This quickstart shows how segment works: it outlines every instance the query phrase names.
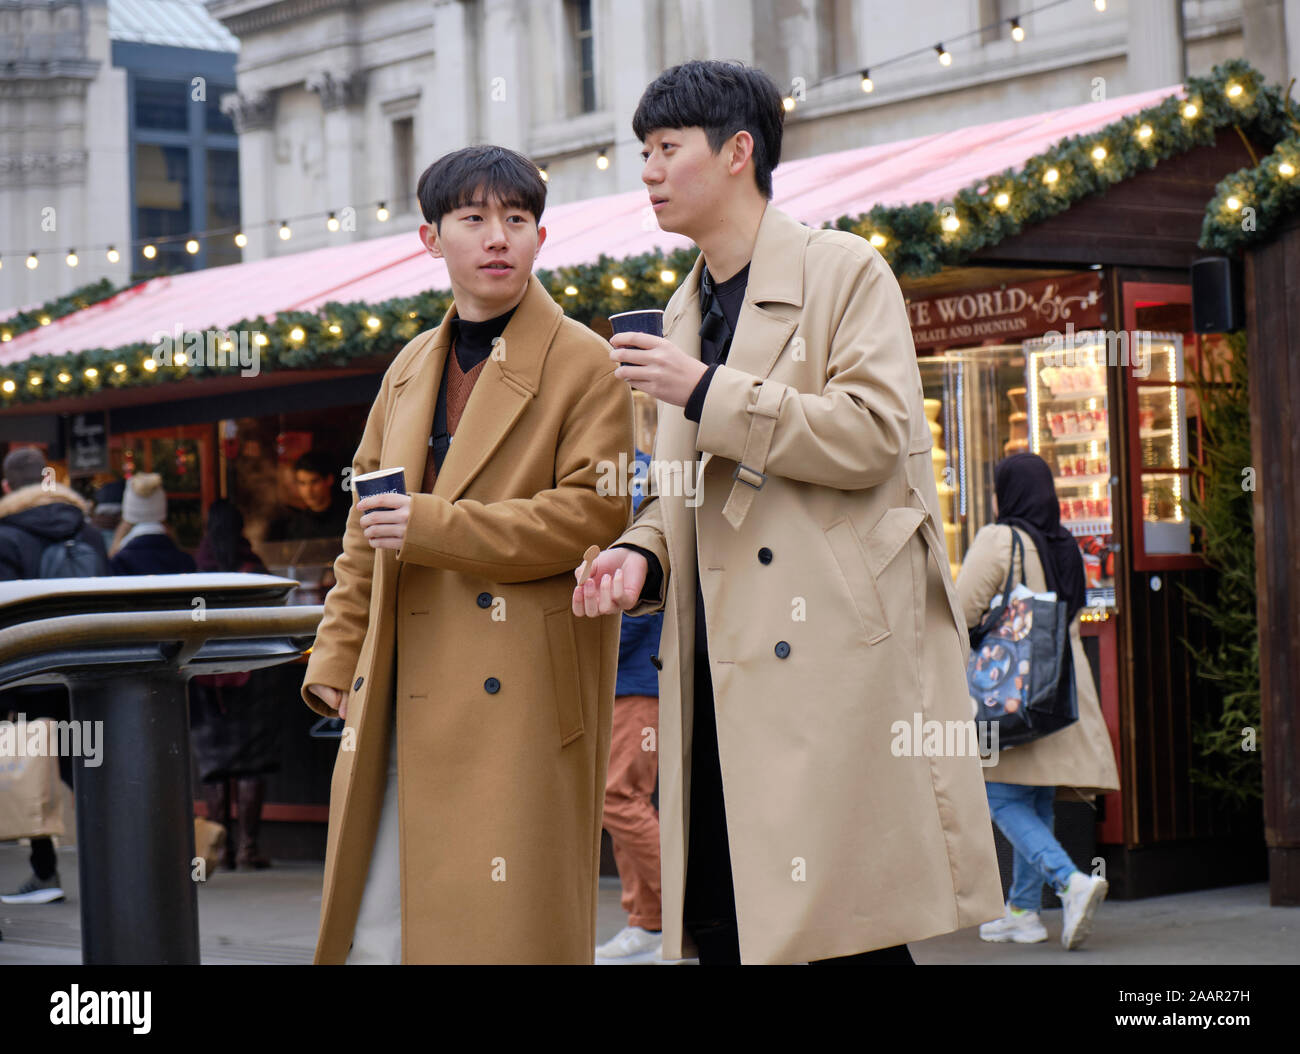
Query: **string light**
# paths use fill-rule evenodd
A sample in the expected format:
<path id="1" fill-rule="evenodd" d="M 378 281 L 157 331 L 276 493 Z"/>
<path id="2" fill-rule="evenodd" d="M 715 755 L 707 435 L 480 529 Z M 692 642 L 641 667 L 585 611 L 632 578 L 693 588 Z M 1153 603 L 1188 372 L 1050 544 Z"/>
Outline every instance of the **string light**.
<path id="1" fill-rule="evenodd" d="M 598 155 L 595 163 L 597 168 L 602 171 L 609 169 L 610 160 L 603 149 Z"/>
<path id="2" fill-rule="evenodd" d="M 564 294 L 571 297 L 577 295 L 579 291 L 575 285 L 569 284 L 564 289 Z"/>
<path id="3" fill-rule="evenodd" d="M 390 213 L 385 203 L 381 201 L 376 211 L 376 219 L 380 222 L 387 222 L 390 217 Z"/>
<path id="4" fill-rule="evenodd" d="M 627 287 L 627 281 L 621 276 L 614 276 L 611 280 L 611 284 L 614 289 L 621 292 L 626 291 Z"/>
<path id="5" fill-rule="evenodd" d="M 1024 41 L 1025 37 L 1025 32 L 1020 23 L 1018 18 L 1011 18 L 1011 38 L 1018 43 Z"/>
<path id="6" fill-rule="evenodd" d="M 194 255 L 199 252 L 200 244 L 198 240 L 191 238 L 185 244 L 185 249 L 190 255 Z"/>
<path id="7" fill-rule="evenodd" d="M 938 60 L 940 64 L 946 67 L 951 65 L 952 57 L 950 53 L 945 49 L 943 43 L 935 44 L 934 49 L 938 56 Z"/>
<path id="8" fill-rule="evenodd" d="M 253 341 L 258 346 L 264 346 L 268 344 L 269 340 L 264 333 L 259 332 L 254 334 Z"/>
<path id="9" fill-rule="evenodd" d="M 290 330 L 289 337 L 293 342 L 301 342 L 305 337 L 304 330 L 299 326 L 295 326 Z"/>
<path id="10" fill-rule="evenodd" d="M 546 167 L 543 166 L 538 169 L 539 176 L 544 183 L 549 183 L 549 174 Z"/>
<path id="11" fill-rule="evenodd" d="M 872 232 L 868 240 L 873 247 L 880 249 L 884 247 L 888 242 L 888 238 L 880 232 Z"/>
<path id="12" fill-rule="evenodd" d="M 117 263 L 120 259 L 120 254 L 114 247 L 110 245 L 107 250 L 106 257 L 109 263 Z"/>
<path id="13" fill-rule="evenodd" d="M 1046 170 L 1043 177 L 1043 181 L 1050 185 L 1055 184 L 1059 179 L 1059 171 L 1056 167 L 1051 167 Z"/>
<path id="14" fill-rule="evenodd" d="M 39 325 L 44 326 L 50 325 L 52 320 L 48 314 L 42 314 L 38 319 Z"/>
<path id="15" fill-rule="evenodd" d="M 1152 138 L 1153 132 L 1151 125 L 1143 123 L 1137 130 L 1136 134 L 1138 139 L 1144 143 Z"/>
<path id="16" fill-rule="evenodd" d="M 43 377 L 38 374 L 34 374 L 29 377 L 29 386 L 35 388 L 40 387 L 43 383 Z"/>
<path id="17" fill-rule="evenodd" d="M 1240 83 L 1234 82 L 1230 82 L 1226 89 L 1226 94 L 1228 98 L 1233 99 L 1239 98 L 1244 92 L 1244 88 Z"/>
<path id="18" fill-rule="evenodd" d="M 874 91 L 874 83 L 870 75 L 869 69 L 864 69 L 861 74 L 860 86 L 863 93 L 870 93 Z"/>
<path id="19" fill-rule="evenodd" d="M 1094 7 L 1099 12 L 1105 12 L 1107 8 L 1106 0 L 1094 0 Z"/>
<path id="20" fill-rule="evenodd" d="M 147 372 L 155 372 L 157 368 L 157 361 L 151 357 L 149 357 L 144 359 L 141 363 L 142 368 Z"/>
<path id="21" fill-rule="evenodd" d="M 1103 162 L 1107 156 L 1107 151 L 1104 146 L 1098 145 L 1093 150 L 1091 155 L 1096 162 Z"/>
<path id="22" fill-rule="evenodd" d="M 1242 206 L 1241 200 L 1235 196 L 1230 196 L 1225 203 L 1230 211 L 1238 211 Z"/>
<path id="23" fill-rule="evenodd" d="M 670 269 L 661 269 L 659 276 L 662 283 L 670 284 L 676 280 L 676 275 L 674 271 Z"/>
<path id="24" fill-rule="evenodd" d="M 788 113 L 794 111 L 796 104 L 795 99 L 791 96 L 787 95 L 782 100 L 783 109 Z"/>
<path id="25" fill-rule="evenodd" d="M 326 227 L 331 232 L 337 232 L 340 228 L 340 224 L 335 212 L 331 211 L 328 216 Z"/>
<path id="26" fill-rule="evenodd" d="M 336 323 L 328 325 L 328 332 L 332 335 L 336 336 L 341 334 L 341 327 Z"/>
<path id="27" fill-rule="evenodd" d="M 1278 167 L 1278 173 L 1285 178 L 1290 178 L 1295 175 L 1296 169 L 1289 161 L 1282 161 Z"/>
<path id="28" fill-rule="evenodd" d="M 292 232 L 287 220 L 282 220 L 279 229 L 279 239 L 286 241 L 292 237 Z"/>
<path id="29" fill-rule="evenodd" d="M 126 372 L 127 367 L 122 363 L 115 363 L 113 366 L 113 371 L 117 374 L 121 374 Z"/>
<path id="30" fill-rule="evenodd" d="M 26 260 L 26 265 L 28 269 L 35 270 L 39 265 L 37 254 L 35 252 L 31 252 Z"/>
<path id="31" fill-rule="evenodd" d="M 142 248 L 142 253 L 145 258 L 152 260 L 157 256 L 157 249 L 155 245 L 151 244 L 147 244 Z"/>
<path id="32" fill-rule="evenodd" d="M 1002 191 L 995 195 L 994 200 L 994 204 L 1000 209 L 1004 209 L 1008 207 L 1010 203 L 1010 196 L 1008 192 Z"/>
<path id="33" fill-rule="evenodd" d="M 954 214 L 948 214 L 942 218 L 941 225 L 945 231 L 954 232 L 960 228 L 961 224 L 959 218 Z"/>
<path id="34" fill-rule="evenodd" d="M 63 384 L 70 383 L 71 377 L 66 371 L 62 371 L 57 376 L 57 380 Z"/>
<path id="35" fill-rule="evenodd" d="M 89 367 L 84 370 L 84 375 L 87 380 L 92 380 L 92 381 L 98 377 L 98 370 L 93 367 Z"/>
<path id="36" fill-rule="evenodd" d="M 241 249 L 247 246 L 247 237 L 243 232 L 239 232 L 234 235 L 234 244 Z"/>
<path id="37" fill-rule="evenodd" d="M 3 383 L 3 389 L 6 394 L 12 394 L 16 389 L 16 385 L 14 381 L 10 379 L 5 379 Z"/>
<path id="38" fill-rule="evenodd" d="M 66 257 L 67 266 L 75 268 L 79 264 L 79 259 L 75 250 L 76 249 L 70 249 Z"/>
<path id="39" fill-rule="evenodd" d="M 1189 102 L 1182 108 L 1182 114 L 1184 118 L 1189 120 L 1194 119 L 1199 115 L 1199 108 L 1194 102 Z"/>
<path id="40" fill-rule="evenodd" d="M 378 317 L 371 315 L 366 320 L 366 324 L 369 329 L 374 330 L 378 329 L 381 325 L 381 321 Z"/>

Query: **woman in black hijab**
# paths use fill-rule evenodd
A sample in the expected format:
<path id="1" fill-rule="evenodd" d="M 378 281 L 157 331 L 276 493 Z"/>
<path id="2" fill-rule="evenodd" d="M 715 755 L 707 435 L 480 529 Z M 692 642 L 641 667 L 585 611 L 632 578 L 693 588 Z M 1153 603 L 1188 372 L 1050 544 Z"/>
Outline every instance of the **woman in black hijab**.
<path id="1" fill-rule="evenodd" d="M 1040 943 L 1048 937 L 1038 913 L 1044 882 L 1055 888 L 1064 906 L 1061 939 L 1065 949 L 1077 948 L 1089 934 L 1095 912 L 1108 891 L 1103 877 L 1082 873 L 1054 835 L 1054 803 L 1059 786 L 1070 797 L 1090 798 L 1119 788 L 1118 774 L 1111 743 L 1079 632 L 1078 615 L 1085 602 L 1085 576 L 1078 544 L 1062 524 L 1051 468 L 1037 454 L 1023 453 L 1007 457 L 994 468 L 998 521 L 981 529 L 971 543 L 956 583 L 958 598 L 968 628 L 979 624 L 995 594 L 1002 592 L 1012 560 L 1013 533 L 1023 533 L 1025 565 L 1015 567 L 1015 578 L 1037 592 L 1051 590 L 1067 604 L 1069 632 L 1067 676 L 1072 678 L 1078 705 L 1079 721 L 1051 734 L 998 753 L 993 764 L 983 768 L 992 819 L 1013 847 L 1012 875 L 1004 918 L 980 926 L 981 939 L 991 942 Z"/>
<path id="2" fill-rule="evenodd" d="M 1060 523 L 1060 507 L 1050 467 L 1039 455 L 1027 452 L 1010 455 L 995 467 L 995 491 L 997 507 L 997 523 L 1022 528 L 1033 539 L 1043 566 L 1048 588 L 1068 604 L 1067 625 L 1085 604 L 1085 579 L 1083 562 L 1077 541 Z"/>

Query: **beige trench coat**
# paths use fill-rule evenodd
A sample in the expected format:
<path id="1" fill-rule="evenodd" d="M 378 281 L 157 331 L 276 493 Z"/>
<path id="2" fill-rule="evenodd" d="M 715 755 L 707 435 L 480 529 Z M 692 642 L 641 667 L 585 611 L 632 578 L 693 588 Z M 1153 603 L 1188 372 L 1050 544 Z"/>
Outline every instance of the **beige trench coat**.
<path id="1" fill-rule="evenodd" d="M 642 599 L 633 615 L 664 607 L 660 715 L 660 798 L 665 958 L 692 950 L 682 919 L 689 811 L 697 552 L 705 607 L 741 954 L 745 963 L 795 962 L 845 955 L 930 937 L 998 917 L 1003 909 L 990 819 L 977 757 L 894 756 L 894 724 L 915 719 L 972 720 L 964 678 L 965 636 L 937 526 L 939 514 L 920 379 L 901 290 L 883 258 L 864 240 L 840 231 L 812 231 L 769 205 L 760 224 L 746 292 L 727 363 L 715 372 L 698 427 L 677 407 L 661 404 L 650 498 L 621 540 L 654 551 L 666 574 L 666 597 Z M 666 308 L 665 335 L 698 358 L 700 260 Z"/>
<path id="2" fill-rule="evenodd" d="M 984 768 L 985 780 L 1032 786 L 1059 786 L 1058 797 L 1076 800 L 1119 789 L 1119 779 L 1112 744 L 1101 711 L 1097 691 L 1079 634 L 1079 618 L 1077 614 L 1069 629 L 1079 715 L 1079 721 L 1048 736 L 999 752 L 997 764 Z M 991 599 L 1003 589 L 1012 557 L 1012 526 L 992 524 L 980 529 L 965 557 L 955 585 L 967 625 L 976 626 L 987 612 Z M 1034 592 L 1046 591 L 1046 580 L 1034 542 L 1026 532 L 1017 529 L 1025 548 L 1024 582 Z M 1020 581 L 1019 564 L 1016 573 Z"/>
<path id="3" fill-rule="evenodd" d="M 385 374 L 352 466 L 356 474 L 401 465 L 413 500 L 406 538 L 400 551 L 370 549 L 354 506 L 304 681 L 304 699 L 316 712 L 337 716 L 305 689 L 316 682 L 352 691 L 332 784 L 318 963 L 342 963 L 350 948 L 387 782 L 385 762 L 392 707 L 396 705 L 400 805 L 402 949 L 404 962 L 591 962 L 594 951 L 599 844 L 619 635 L 618 620 L 575 619 L 570 612 L 574 570 L 589 544 L 609 544 L 630 521 L 630 497 L 599 492 L 603 463 L 632 455 L 632 410 L 628 385 L 614 376 L 607 344 L 590 330 L 566 318 L 535 277 L 475 386 L 431 495 L 419 493 L 454 307 L 440 327 L 409 342 Z"/>

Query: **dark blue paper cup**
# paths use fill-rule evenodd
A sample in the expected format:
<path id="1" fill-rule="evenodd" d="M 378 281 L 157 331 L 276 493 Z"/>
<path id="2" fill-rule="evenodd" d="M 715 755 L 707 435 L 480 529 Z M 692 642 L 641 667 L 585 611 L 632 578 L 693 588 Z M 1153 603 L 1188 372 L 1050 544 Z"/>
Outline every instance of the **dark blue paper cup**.
<path id="1" fill-rule="evenodd" d="M 645 333 L 658 337 L 663 337 L 663 311 L 659 309 L 646 309 L 619 313 L 609 317 L 609 321 L 615 334 L 627 332 Z"/>
<path id="2" fill-rule="evenodd" d="M 360 499 L 382 493 L 391 493 L 406 494 L 403 468 L 389 468 L 354 476 L 352 480 L 352 484 Z"/>

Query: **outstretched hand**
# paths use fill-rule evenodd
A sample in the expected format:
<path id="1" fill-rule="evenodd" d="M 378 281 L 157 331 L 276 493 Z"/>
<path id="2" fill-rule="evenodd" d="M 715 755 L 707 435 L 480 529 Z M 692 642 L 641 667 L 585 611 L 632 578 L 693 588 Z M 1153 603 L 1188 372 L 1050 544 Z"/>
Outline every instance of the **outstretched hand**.
<path id="1" fill-rule="evenodd" d="M 591 575 L 584 584 L 576 587 L 573 594 L 572 609 L 576 617 L 595 617 L 629 610 L 637 605 L 648 574 L 648 562 L 644 556 L 632 549 L 621 547 L 603 550 L 593 562 Z M 575 570 L 575 579 L 581 575 L 582 567 Z"/>

